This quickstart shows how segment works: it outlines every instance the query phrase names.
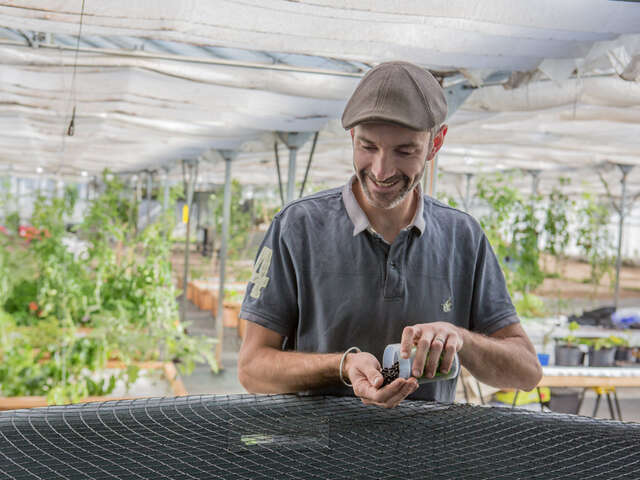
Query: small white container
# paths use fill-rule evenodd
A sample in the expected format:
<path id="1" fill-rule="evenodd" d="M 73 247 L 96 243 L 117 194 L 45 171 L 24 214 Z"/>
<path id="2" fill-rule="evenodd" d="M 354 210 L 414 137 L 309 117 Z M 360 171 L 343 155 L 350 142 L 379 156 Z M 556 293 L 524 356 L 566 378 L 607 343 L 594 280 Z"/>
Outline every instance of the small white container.
<path id="1" fill-rule="evenodd" d="M 401 350 L 401 343 L 390 344 L 384 349 L 382 368 L 391 368 L 395 363 L 399 363 L 399 378 L 411 378 L 411 369 L 416 353 L 416 347 L 412 348 L 409 358 L 402 358 L 400 354 Z M 429 383 L 444 380 L 454 379 L 458 376 L 460 369 L 458 354 L 456 352 L 451 369 L 446 374 L 439 371 L 439 364 L 435 376 L 432 378 L 422 377 L 418 378 L 418 384 Z"/>

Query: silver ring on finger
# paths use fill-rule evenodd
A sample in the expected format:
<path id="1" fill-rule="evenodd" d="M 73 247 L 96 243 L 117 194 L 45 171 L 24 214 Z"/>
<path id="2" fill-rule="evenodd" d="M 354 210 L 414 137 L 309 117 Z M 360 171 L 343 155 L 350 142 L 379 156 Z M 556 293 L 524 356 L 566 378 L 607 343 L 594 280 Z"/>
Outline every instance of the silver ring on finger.
<path id="1" fill-rule="evenodd" d="M 437 341 L 442 343 L 444 345 L 446 341 L 446 339 L 441 336 L 436 336 L 433 340 L 433 342 Z"/>

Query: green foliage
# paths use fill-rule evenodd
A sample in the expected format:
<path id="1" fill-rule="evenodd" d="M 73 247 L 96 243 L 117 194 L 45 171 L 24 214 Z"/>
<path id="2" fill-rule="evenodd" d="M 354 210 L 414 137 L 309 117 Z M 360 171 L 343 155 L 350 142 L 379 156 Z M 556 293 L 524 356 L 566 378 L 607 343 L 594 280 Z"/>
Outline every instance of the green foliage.
<path id="1" fill-rule="evenodd" d="M 613 336 L 594 338 L 579 339 L 579 342 L 592 348 L 596 351 L 603 349 L 607 349 L 616 348 L 620 343 L 621 338 Z"/>
<path id="2" fill-rule="evenodd" d="M 452 207 L 453 208 L 460 208 L 460 205 L 458 201 L 452 196 L 442 191 L 438 191 L 437 193 L 436 191 L 436 199 Z"/>
<path id="3" fill-rule="evenodd" d="M 38 323 L 39 319 L 37 315 L 37 309 L 29 306 L 37 306 L 38 285 L 36 279 L 27 279 L 25 278 L 7 287 L 5 297 L 7 297 L 4 303 L 4 308 L 8 313 L 12 314 L 19 324 L 24 325 L 34 325 Z M 9 276 L 4 279 L 8 280 Z"/>
<path id="4" fill-rule="evenodd" d="M 118 178 L 105 171 L 100 195 L 92 202 L 82 224 L 75 229 L 76 239 L 85 240 L 85 251 L 73 253 L 67 244 L 70 240 L 65 227 L 65 218 L 72 213 L 75 201 L 74 190 L 67 190 L 62 198 L 37 198 L 31 222 L 37 232 L 29 243 L 17 238 L 0 241 L 0 266 L 7 277 L 18 279 L 8 284 L 0 279 L 3 290 L 0 296 L 6 312 L 0 311 L 0 366 L 0 389 L 3 395 L 46 395 L 50 402 L 59 403 L 112 392 L 118 378 L 128 385 L 137 379 L 138 369 L 133 362 L 148 360 L 177 361 L 182 372 L 189 372 L 197 361 L 206 361 L 217 371 L 211 340 L 187 336 L 184 325 L 179 324 L 176 295 L 171 276 L 170 252 L 171 244 L 167 234 L 171 230 L 173 218 L 171 209 L 157 222 L 138 233 L 135 223 L 137 207 Z M 97 377 L 111 355 L 123 361 L 126 367 L 118 374 L 101 378 Z M 90 334 L 80 335 L 78 327 L 90 327 Z M 9 261 L 15 256 L 22 256 L 20 265 Z"/>
<path id="5" fill-rule="evenodd" d="M 107 341 L 97 337 L 79 337 L 74 334 L 74 329 L 63 327 L 60 322 L 51 318 L 40 321 L 37 328 L 18 326 L 9 314 L 0 311 L 0 351 L 2 355 L 0 366 L 0 388 L 4 396 L 18 396 L 43 395 L 52 403 L 62 403 L 69 400 L 76 401 L 90 395 L 104 395 L 110 393 L 115 386 L 116 376 L 112 375 L 99 381 L 93 379 L 93 374 L 105 367 L 109 352 Z"/>
<path id="6" fill-rule="evenodd" d="M 33 275 L 30 263 L 24 261 L 22 249 L 16 246 L 12 245 L 17 237 L 19 222 L 19 215 L 14 212 L 6 216 L 5 231 L 0 231 L 0 311 L 4 304 L 10 300 L 13 289 L 28 277 Z M 26 311 L 27 302 L 23 304 Z M 28 300 L 35 300 L 35 297 Z"/>
<path id="7" fill-rule="evenodd" d="M 522 297 L 514 302 L 515 307 L 519 317 L 524 318 L 530 318 L 541 317 L 545 315 L 547 310 L 542 299 L 534 294 L 529 293 L 522 295 Z"/>
<path id="8" fill-rule="evenodd" d="M 595 294 L 602 278 L 606 274 L 611 275 L 615 258 L 613 244 L 608 231 L 608 226 L 610 219 L 610 211 L 606 204 L 600 203 L 590 194 L 583 194 L 583 204 L 578 210 L 578 229 L 577 244 L 587 259 L 590 266 L 590 281 L 593 285 Z"/>
<path id="9" fill-rule="evenodd" d="M 269 207 L 257 197 L 243 201 L 241 184 L 237 180 L 233 180 L 231 186 L 230 227 L 227 254 L 230 261 L 242 259 L 253 259 L 258 252 L 247 250 L 249 235 L 256 225 L 270 221 L 277 212 L 279 207 Z M 210 195 L 208 206 L 216 232 L 216 237 L 222 238 L 224 195 L 224 191 Z"/>
<path id="10" fill-rule="evenodd" d="M 244 293 L 227 287 L 226 289 L 225 287 L 225 301 L 236 303 L 241 303 L 244 297 Z"/>
<path id="11" fill-rule="evenodd" d="M 247 238 L 253 224 L 251 209 L 250 204 L 242 201 L 242 187 L 238 180 L 233 180 L 231 184 L 230 226 L 227 252 L 229 260 L 235 260 L 240 258 L 247 243 Z M 210 211 L 213 216 L 213 223 L 217 232 L 217 236 L 221 238 L 223 223 L 224 193 L 222 190 L 220 193 L 211 195 L 209 201 Z"/>
<path id="12" fill-rule="evenodd" d="M 8 230 L 14 234 L 17 234 L 20 223 L 20 218 L 18 212 L 11 212 L 13 213 L 9 213 L 6 217 L 5 224 Z"/>
<path id="13" fill-rule="evenodd" d="M 499 175 L 493 182 L 488 178 L 483 178 L 477 184 L 478 196 L 488 204 L 490 209 L 489 213 L 479 220 L 502 266 L 508 288 L 512 295 L 516 292 L 521 292 L 524 296 L 541 284 L 544 279 L 544 275 L 539 265 L 540 251 L 538 244 L 539 230 L 539 222 L 535 214 L 534 207 L 535 201 L 526 201 L 517 190 L 508 186 L 509 179 Z"/>
<path id="14" fill-rule="evenodd" d="M 569 225 L 569 217 L 570 213 L 574 207 L 574 202 L 562 191 L 562 187 L 570 183 L 570 179 L 562 177 L 559 180 L 559 186 L 554 186 L 549 196 L 547 209 L 545 213 L 544 227 L 545 239 L 545 251 L 559 260 L 565 259 L 565 252 L 570 240 Z"/>
<path id="15" fill-rule="evenodd" d="M 630 341 L 628 337 L 623 337 L 612 335 L 609 338 L 614 346 L 619 347 L 629 347 L 630 345 Z"/>
<path id="16" fill-rule="evenodd" d="M 82 308 L 81 301 L 82 294 L 81 287 L 86 279 L 86 270 L 75 260 L 73 255 L 63 243 L 65 232 L 65 218 L 73 212 L 77 196 L 74 189 L 66 188 L 63 197 L 47 199 L 40 194 L 35 201 L 31 222 L 33 226 L 31 232 L 32 237 L 22 245 L 15 245 L 12 250 L 7 242 L 4 246 L 5 255 L 17 255 L 20 259 L 20 265 L 14 264 L 10 269 L 17 277 L 12 290 L 7 296 L 4 307 L 8 312 L 14 314 L 19 324 L 27 325 L 38 323 L 39 318 L 53 316 L 69 324 Z"/>
<path id="17" fill-rule="evenodd" d="M 247 266 L 236 264 L 233 269 L 233 277 L 237 282 L 241 282 L 245 283 L 249 281 L 253 274 L 253 268 L 251 265 Z"/>
<path id="18" fill-rule="evenodd" d="M 578 338 L 576 337 L 575 333 L 580 327 L 579 323 L 573 321 L 568 325 L 569 333 L 567 336 L 560 340 L 563 343 L 567 346 L 576 346 L 578 342 Z"/>

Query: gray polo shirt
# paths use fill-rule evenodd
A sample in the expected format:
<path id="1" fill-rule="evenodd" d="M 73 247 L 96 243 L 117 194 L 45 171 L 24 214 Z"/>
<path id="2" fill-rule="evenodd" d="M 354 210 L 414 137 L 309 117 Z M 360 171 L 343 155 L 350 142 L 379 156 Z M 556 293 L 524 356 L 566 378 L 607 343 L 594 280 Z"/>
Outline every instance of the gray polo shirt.
<path id="1" fill-rule="evenodd" d="M 261 246 L 239 317 L 259 324 L 286 337 L 288 347 L 299 351 L 324 353 L 341 352 L 354 345 L 381 359 L 385 345 L 400 342 L 403 329 L 407 326 L 423 323 L 443 321 L 486 335 L 519 321 L 507 290 L 500 266 L 482 229 L 473 217 L 422 194 L 413 222 L 390 244 L 371 229 L 368 219 L 356 200 L 351 188 L 355 176 L 343 187 L 324 191 L 290 203 L 275 216 Z M 456 379 L 422 385 L 410 398 L 450 402 L 454 400 Z M 353 395 L 353 391 L 342 384 L 313 393 Z"/>

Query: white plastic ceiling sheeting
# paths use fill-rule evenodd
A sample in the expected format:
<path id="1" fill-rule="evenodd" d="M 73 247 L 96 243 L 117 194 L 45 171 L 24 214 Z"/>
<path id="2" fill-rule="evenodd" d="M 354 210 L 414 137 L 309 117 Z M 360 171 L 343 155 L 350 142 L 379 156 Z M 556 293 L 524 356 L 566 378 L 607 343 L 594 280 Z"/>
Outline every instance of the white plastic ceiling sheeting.
<path id="1" fill-rule="evenodd" d="M 337 70 L 334 75 L 225 66 L 179 60 L 180 56 L 194 57 L 198 46 L 258 51 L 268 60 L 270 51 L 285 65 L 289 54 L 299 62 L 307 56 L 307 68 L 334 69 L 335 59 L 372 65 L 389 59 L 407 59 L 443 75 L 445 84 L 462 78 L 479 87 L 450 120 L 450 132 L 439 161 L 442 172 L 463 173 L 516 168 L 541 169 L 549 178 L 606 161 L 640 164 L 640 4 L 602 0 L 546 0 L 533 3 L 504 0 L 414 1 L 262 0 L 220 1 L 175 0 L 170 2 L 86 0 L 82 37 L 104 38 L 103 44 L 116 45 L 138 39 L 183 43 L 173 60 L 112 46 L 109 51 L 82 51 L 78 56 L 77 75 L 72 89 L 74 51 L 20 46 L 14 36 L 0 37 L 0 162 L 18 174 L 31 173 L 37 166 L 52 174 L 75 175 L 84 170 L 94 175 L 107 166 L 117 171 L 132 171 L 172 164 L 183 158 L 198 158 L 210 149 L 240 149 L 235 172 L 244 182 L 275 182 L 272 131 L 321 131 L 311 175 L 316 183 L 338 184 L 351 169 L 350 142 L 336 120 L 358 79 Z M 11 29 L 77 36 L 81 0 L 36 1 L 0 1 L 0 25 Z M 482 81 L 497 70 L 530 74 L 518 88 L 484 85 Z M 586 168 L 580 175 L 579 189 L 600 188 L 597 175 Z M 220 182 L 222 165 L 201 167 L 203 181 Z M 64 136 L 74 103 L 77 107 L 75 136 Z M 630 174 L 631 188 L 640 188 L 640 167 Z M 617 171 L 610 168 L 604 174 L 617 181 Z M 281 150 L 281 161 L 286 164 L 286 150 Z M 299 155 L 305 161 L 309 145 Z"/>
<path id="2" fill-rule="evenodd" d="M 73 166 L 93 172 L 107 166 L 116 170 L 133 170 L 182 158 L 194 158 L 209 148 L 234 149 L 262 133 L 277 130 L 318 130 L 331 118 L 337 117 L 343 107 L 343 100 L 319 99 L 254 88 L 253 84 L 274 85 L 274 90 L 286 91 L 276 77 L 294 77 L 300 74 L 265 72 L 261 81 L 244 80 L 237 68 L 202 66 L 193 75 L 203 77 L 229 76 L 229 80 L 220 84 L 211 80 L 196 81 L 150 69 L 120 67 L 102 68 L 84 67 L 77 77 L 73 97 L 69 94 L 70 80 L 68 70 L 54 65 L 33 68 L 39 57 L 58 56 L 58 52 L 40 49 L 37 55 L 29 50 L 7 52 L 8 47 L 0 47 L 0 79 L 7 104 L 2 110 L 0 119 L 8 125 L 23 125 L 23 129 L 9 128 L 1 130 L 0 137 L 5 136 L 13 145 L 3 151 L 3 158 L 11 156 L 16 164 L 23 162 L 24 148 L 18 138 L 36 148 L 37 156 L 30 161 L 46 167 L 66 169 Z M 69 137 L 64 135 L 69 122 L 73 99 L 77 102 L 76 135 Z M 17 53 L 26 53 L 26 59 L 19 59 Z M 9 55 L 13 58 L 13 65 L 7 65 Z M 235 72 L 237 80 L 232 81 L 231 74 Z M 85 63 L 82 55 L 78 62 Z"/>
<path id="3" fill-rule="evenodd" d="M 408 0 L 298 0 L 219 0 L 213 1 L 179 0 L 160 2 L 156 0 L 113 0 L 106 2 L 87 0 L 84 33 L 91 35 L 121 35 L 179 41 L 187 43 L 309 54 L 375 63 L 388 58 L 405 58 L 438 69 L 481 68 L 525 71 L 535 69 L 543 58 L 573 58 L 586 56 L 592 42 L 613 39 L 620 33 L 637 33 L 638 23 L 633 4 L 596 0 L 539 1 L 534 4 L 509 0 L 439 0 L 427 2 Z M 18 1 L 0 2 L 0 24 L 30 30 L 58 33 L 77 34 L 80 0 Z"/>

